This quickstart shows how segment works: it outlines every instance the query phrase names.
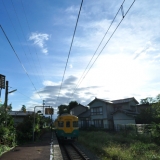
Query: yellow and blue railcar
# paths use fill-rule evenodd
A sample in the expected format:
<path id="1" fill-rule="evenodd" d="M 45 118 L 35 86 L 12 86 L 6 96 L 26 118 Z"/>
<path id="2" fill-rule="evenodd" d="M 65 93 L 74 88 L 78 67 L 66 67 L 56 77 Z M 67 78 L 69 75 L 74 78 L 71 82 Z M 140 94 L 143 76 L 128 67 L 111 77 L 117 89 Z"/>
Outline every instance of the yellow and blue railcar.
<path id="1" fill-rule="evenodd" d="M 55 128 L 57 137 L 60 139 L 68 140 L 69 139 L 73 140 L 78 139 L 79 132 L 78 121 L 78 117 L 73 115 L 67 114 L 63 114 L 59 116 L 58 116 L 56 120 L 55 121 Z"/>

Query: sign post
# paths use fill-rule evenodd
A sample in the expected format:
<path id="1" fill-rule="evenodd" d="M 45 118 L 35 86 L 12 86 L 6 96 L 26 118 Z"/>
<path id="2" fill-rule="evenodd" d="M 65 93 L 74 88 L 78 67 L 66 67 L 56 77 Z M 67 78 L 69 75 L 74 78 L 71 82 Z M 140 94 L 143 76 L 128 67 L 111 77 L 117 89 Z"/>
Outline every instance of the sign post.
<path id="1" fill-rule="evenodd" d="M 46 113 L 50 113 L 52 115 L 54 113 L 54 111 L 52 107 L 50 108 L 50 106 L 45 106 L 43 105 L 43 106 L 36 106 L 34 107 L 34 122 L 33 122 L 33 141 L 34 141 L 34 128 L 35 128 L 35 110 L 37 107 L 41 107 L 41 108 L 48 107 L 48 108 L 45 108 L 45 109 L 48 109 L 49 108 L 49 109 L 52 109 L 52 110 L 47 110 L 48 112 L 45 112 L 45 115 Z M 45 111 L 46 111 L 46 110 Z M 52 113 L 52 114 L 51 113 Z"/>
<path id="2" fill-rule="evenodd" d="M 5 89 L 5 76 L 1 74 L 0 75 L 0 98 L 1 96 L 1 90 L 4 89 Z"/>

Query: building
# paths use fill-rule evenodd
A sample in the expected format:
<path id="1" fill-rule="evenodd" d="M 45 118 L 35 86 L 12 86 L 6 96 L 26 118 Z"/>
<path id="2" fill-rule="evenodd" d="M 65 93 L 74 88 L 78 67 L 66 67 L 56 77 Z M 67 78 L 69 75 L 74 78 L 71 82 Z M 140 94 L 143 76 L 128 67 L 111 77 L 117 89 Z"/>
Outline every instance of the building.
<path id="1" fill-rule="evenodd" d="M 88 106 L 90 106 L 90 107 L 89 111 L 84 112 L 78 115 L 81 126 L 82 127 L 86 127 L 86 126 L 90 127 L 92 126 L 100 128 L 113 129 L 117 129 L 118 124 L 119 125 L 128 124 L 135 124 L 135 117 L 138 113 L 137 111 L 137 107 L 138 101 L 133 97 L 129 98 L 128 98 L 116 100 L 107 100 L 96 98 L 89 103 Z"/>
<path id="2" fill-rule="evenodd" d="M 88 107 L 86 107 L 80 104 L 79 104 L 70 110 L 70 114 L 77 116 L 82 113 L 88 110 Z"/>
<path id="3" fill-rule="evenodd" d="M 29 115 L 31 115 L 35 112 L 31 111 L 25 111 L 27 112 L 19 111 L 8 111 L 8 114 L 12 116 L 14 120 L 14 124 L 16 127 L 19 123 L 23 122 L 24 118 Z"/>

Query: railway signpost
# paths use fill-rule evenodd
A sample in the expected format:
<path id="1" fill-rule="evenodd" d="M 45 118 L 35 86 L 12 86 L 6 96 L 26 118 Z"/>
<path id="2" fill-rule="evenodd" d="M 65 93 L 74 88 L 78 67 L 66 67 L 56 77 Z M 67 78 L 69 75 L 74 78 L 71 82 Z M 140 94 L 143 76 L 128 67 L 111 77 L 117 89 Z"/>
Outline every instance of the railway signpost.
<path id="1" fill-rule="evenodd" d="M 34 128 L 35 128 L 35 110 L 37 107 L 40 107 L 40 108 L 45 108 L 45 114 L 50 115 L 52 116 L 54 114 L 54 109 L 51 106 L 45 106 L 43 105 L 43 106 L 36 106 L 34 107 L 34 122 L 33 122 L 33 141 L 34 141 Z M 46 108 L 45 107 L 46 107 Z"/>
<path id="2" fill-rule="evenodd" d="M 1 90 L 4 89 L 5 89 L 5 76 L 1 74 L 0 75 L 0 98 L 1 96 Z"/>

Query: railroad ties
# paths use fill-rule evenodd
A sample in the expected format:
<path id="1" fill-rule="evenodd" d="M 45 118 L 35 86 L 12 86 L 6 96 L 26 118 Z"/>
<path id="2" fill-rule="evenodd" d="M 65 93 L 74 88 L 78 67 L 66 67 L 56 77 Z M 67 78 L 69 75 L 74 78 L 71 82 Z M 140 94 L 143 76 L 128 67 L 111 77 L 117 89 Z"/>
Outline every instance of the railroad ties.
<path id="1" fill-rule="evenodd" d="M 60 143 L 60 146 L 62 154 L 64 160 L 89 160 L 89 158 L 81 151 L 80 150 L 73 142 L 67 142 L 63 143 Z"/>

